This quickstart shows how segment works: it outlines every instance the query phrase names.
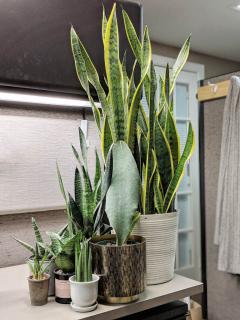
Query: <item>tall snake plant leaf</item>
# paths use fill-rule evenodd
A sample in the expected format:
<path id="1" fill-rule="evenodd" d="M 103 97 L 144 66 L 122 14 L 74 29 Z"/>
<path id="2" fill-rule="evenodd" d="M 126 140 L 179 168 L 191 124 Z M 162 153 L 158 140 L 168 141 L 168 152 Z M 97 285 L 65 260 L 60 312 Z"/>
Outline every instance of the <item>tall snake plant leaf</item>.
<path id="1" fill-rule="evenodd" d="M 84 182 L 83 199 L 83 217 L 86 218 L 90 216 L 91 216 L 91 207 L 93 199 L 92 194 L 92 190 L 90 178 L 88 173 L 83 166 L 82 168 L 81 166 L 83 177 Z"/>
<path id="2" fill-rule="evenodd" d="M 74 188 L 75 197 L 75 201 L 77 205 L 81 212 L 82 214 L 83 210 L 83 190 L 82 179 L 78 168 L 76 168 L 75 171 Z"/>
<path id="3" fill-rule="evenodd" d="M 89 87 L 86 83 L 86 75 L 89 82 L 92 84 L 96 91 L 100 102 L 105 112 L 111 117 L 111 112 L 110 105 L 108 104 L 105 92 L 100 82 L 99 77 L 97 71 L 86 50 L 84 46 L 77 35 L 73 27 L 72 27 L 70 32 L 71 42 L 72 51 L 74 59 L 76 72 L 79 80 L 82 86 L 86 92 L 88 96 L 88 98 L 91 103 L 94 115 L 99 129 L 101 129 L 101 116 L 100 112 L 96 106 L 93 99 L 90 94 Z M 84 74 L 84 76 L 81 75 L 82 71 Z M 84 63 L 81 62 L 84 60 Z"/>
<path id="4" fill-rule="evenodd" d="M 173 66 L 171 81 L 170 94 L 172 93 L 175 85 L 176 80 L 180 72 L 184 66 L 188 58 L 190 49 L 190 40 L 191 36 L 189 36 L 183 45 L 176 60 L 176 61 Z"/>
<path id="5" fill-rule="evenodd" d="M 43 241 L 40 231 L 39 226 L 38 226 L 34 217 L 32 217 L 32 226 L 34 231 L 36 242 L 36 243 L 40 242 L 38 243 L 43 243 Z M 45 252 L 45 250 L 41 247 L 38 248 L 41 256 L 44 256 Z"/>
<path id="6" fill-rule="evenodd" d="M 102 20 L 102 40 L 104 44 L 105 35 L 107 26 L 107 20 L 105 12 L 105 9 L 103 5 Z"/>
<path id="7" fill-rule="evenodd" d="M 177 129 L 175 120 L 173 118 L 172 114 L 169 109 L 167 112 L 167 137 L 171 151 L 174 169 L 175 170 L 179 162 L 180 158 L 180 138 Z"/>
<path id="8" fill-rule="evenodd" d="M 77 222 L 78 228 L 80 228 L 82 231 L 84 227 L 83 214 L 80 209 L 79 207 L 72 197 L 70 193 L 69 194 L 69 203 L 71 208 L 72 216 L 73 219 L 76 224 Z"/>
<path id="9" fill-rule="evenodd" d="M 154 187 L 153 185 L 154 191 L 154 204 L 156 209 L 158 213 L 163 213 L 163 202 L 164 204 L 163 196 L 161 191 L 160 182 L 160 176 L 157 168 L 155 172 L 154 181 Z"/>
<path id="10" fill-rule="evenodd" d="M 149 128 L 148 132 L 147 141 L 148 145 L 147 150 L 146 164 L 144 181 L 143 192 L 143 209 L 145 214 L 153 213 L 151 211 L 152 208 L 150 199 L 152 195 L 151 188 L 152 188 L 151 177 L 154 171 L 154 162 L 152 154 L 153 145 L 154 137 L 154 130 L 156 97 L 157 83 L 155 71 L 152 62 L 151 64 L 151 78 L 149 90 L 150 95 L 149 96 Z"/>
<path id="11" fill-rule="evenodd" d="M 107 156 L 105 167 L 104 176 L 103 174 L 101 193 L 101 198 L 98 204 L 95 209 L 93 218 L 94 222 L 94 233 L 95 231 L 96 233 L 99 228 L 105 213 L 105 209 L 106 195 L 108 191 L 112 178 L 113 162 L 112 149 L 112 145 Z"/>
<path id="12" fill-rule="evenodd" d="M 141 52 L 141 44 L 138 37 L 135 29 L 128 15 L 125 10 L 122 10 L 123 17 L 124 21 L 125 29 L 129 43 L 135 56 L 138 61 L 138 62 L 141 66 L 141 61 L 142 57 Z"/>
<path id="13" fill-rule="evenodd" d="M 76 73 L 81 84 L 84 90 L 89 94 L 89 84 L 88 80 L 86 67 L 84 58 L 82 54 L 81 49 L 79 45 L 78 37 L 73 27 L 71 27 L 70 34 L 72 51 L 75 59 L 75 63 Z"/>
<path id="14" fill-rule="evenodd" d="M 144 81 L 150 67 L 151 61 L 151 46 L 149 37 L 148 30 L 149 29 L 145 28 L 142 47 L 142 73 L 140 82 L 137 87 L 134 95 L 132 101 L 129 113 L 128 121 L 127 134 L 127 143 L 132 151 L 133 152 L 134 152 L 134 148 L 136 133 L 137 121 L 138 117 L 141 98 Z"/>
<path id="15" fill-rule="evenodd" d="M 95 148 L 95 168 L 94 183 L 94 188 L 95 190 L 99 183 L 99 180 L 101 180 L 101 174 L 102 176 L 101 169 L 100 161 L 97 150 Z"/>
<path id="16" fill-rule="evenodd" d="M 105 66 L 108 84 L 109 90 L 111 106 L 113 107 L 114 127 L 116 135 L 113 135 L 113 141 L 124 140 L 125 125 L 124 116 L 124 111 L 123 88 L 123 75 L 121 65 L 119 58 L 119 38 L 117 21 L 116 12 L 116 4 L 114 4 L 109 18 L 107 24 L 105 36 L 104 41 L 104 56 Z"/>
<path id="17" fill-rule="evenodd" d="M 176 169 L 173 177 L 168 187 L 164 200 L 164 209 L 167 213 L 169 209 L 173 200 L 179 185 L 184 174 L 184 169 L 186 164 L 188 160 L 191 156 L 194 149 L 194 143 L 195 145 L 194 138 L 194 134 L 191 123 L 189 123 L 188 134 L 186 143 L 182 154 L 178 165 Z"/>
<path id="18" fill-rule="evenodd" d="M 35 250 L 32 246 L 25 242 L 14 237 L 14 239 L 26 249 L 32 253 L 34 256 L 35 254 Z"/>
<path id="19" fill-rule="evenodd" d="M 110 147 L 111 146 L 113 141 L 111 131 L 108 120 L 108 118 L 105 114 L 101 135 L 101 148 L 104 161 L 106 161 L 106 160 Z"/>
<path id="20" fill-rule="evenodd" d="M 70 210 L 68 199 L 65 191 L 63 182 L 61 174 L 59 168 L 58 163 L 57 166 L 57 173 L 60 189 L 62 194 L 65 201 L 67 215 L 68 223 L 68 227 L 69 231 L 72 235 L 73 232 L 72 223 L 71 208 Z"/>
<path id="21" fill-rule="evenodd" d="M 81 153 L 84 166 L 87 171 L 87 151 L 88 149 L 86 139 L 84 134 L 81 128 L 79 126 L 79 137 Z"/>
<path id="22" fill-rule="evenodd" d="M 116 233 L 117 245 L 123 245 L 127 239 L 127 238 L 132 227 L 132 221 L 134 216 L 137 211 L 139 198 L 140 183 L 140 179 L 136 163 L 131 152 L 131 151 L 126 143 L 122 141 L 113 144 L 112 149 L 113 166 L 111 183 L 106 196 L 106 212 L 111 225 Z"/>
<path id="23" fill-rule="evenodd" d="M 156 121 L 155 126 L 155 148 L 157 159 L 158 164 L 158 168 L 161 178 L 162 185 L 164 193 L 166 192 L 170 182 L 172 179 L 174 172 L 173 161 L 170 147 L 164 132 L 160 125 L 158 121 Z"/>

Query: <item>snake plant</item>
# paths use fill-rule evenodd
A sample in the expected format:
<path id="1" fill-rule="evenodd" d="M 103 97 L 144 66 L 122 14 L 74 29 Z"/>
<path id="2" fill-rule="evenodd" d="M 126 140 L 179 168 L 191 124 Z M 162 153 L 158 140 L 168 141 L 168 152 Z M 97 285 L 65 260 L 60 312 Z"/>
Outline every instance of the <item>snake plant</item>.
<path id="1" fill-rule="evenodd" d="M 19 239 L 15 238 L 14 239 L 26 249 L 32 254 L 30 255 L 36 256 L 36 247 L 38 250 L 38 254 L 40 257 L 44 257 L 46 253 L 47 255 L 46 245 L 43 240 L 39 227 L 34 217 L 32 217 L 32 220 L 31 220 L 35 238 L 35 247 Z"/>
<path id="2" fill-rule="evenodd" d="M 47 259 L 47 255 L 45 254 L 44 256 L 40 256 L 40 254 L 38 250 L 38 246 L 36 243 L 35 252 L 35 253 L 33 257 L 33 263 L 32 263 L 29 261 L 27 262 L 29 266 L 32 276 L 33 279 L 36 280 L 40 280 L 44 279 L 44 274 L 47 270 L 49 266 L 50 265 L 46 264 L 45 263 Z"/>
<path id="3" fill-rule="evenodd" d="M 91 181 L 87 164 L 87 149 L 88 151 L 86 140 L 81 128 L 79 128 L 80 152 L 73 146 L 72 147 L 73 153 L 76 158 L 78 165 L 75 170 L 74 187 L 74 197 L 69 193 L 67 194 L 64 187 L 63 180 L 60 173 L 59 167 L 57 165 L 57 170 L 60 188 L 66 204 L 68 220 L 68 228 L 69 234 L 73 236 L 80 230 L 86 238 L 91 238 L 100 228 L 102 233 L 106 232 L 109 229 L 107 225 L 102 223 L 103 211 L 100 217 L 98 213 L 100 205 L 100 200 L 104 197 L 103 192 L 104 188 L 102 187 L 103 183 L 107 185 L 108 177 L 102 173 L 99 156 L 96 150 L 95 153 L 95 174 L 93 182 Z"/>
<path id="4" fill-rule="evenodd" d="M 75 245 L 75 281 L 80 282 L 87 282 L 92 281 L 92 258 L 91 249 L 89 245 L 89 240 L 84 238 L 80 233 L 76 238 Z"/>
<path id="5" fill-rule="evenodd" d="M 103 9 L 102 30 L 102 35 L 106 76 L 107 93 L 100 82 L 97 71 L 83 44 L 72 27 L 70 32 L 72 49 L 77 76 L 91 103 L 96 123 L 100 133 L 103 157 L 105 160 L 112 142 L 125 141 L 128 145 L 137 163 L 141 178 L 141 200 L 138 209 L 144 214 L 173 212 L 175 195 L 184 173 L 185 166 L 194 149 L 194 135 L 191 123 L 189 125 L 187 139 L 183 151 L 180 150 L 180 140 L 173 112 L 174 108 L 173 99 L 174 87 L 178 76 L 188 57 L 190 45 L 190 36 L 185 42 L 170 73 L 168 64 L 167 64 L 164 77 L 157 78 L 152 59 L 152 51 L 147 26 L 145 29 L 141 43 L 127 13 L 122 10 L 126 34 L 136 59 L 130 75 L 126 73 L 126 55 L 120 61 L 119 50 L 119 41 L 118 26 L 116 14 L 116 5 L 114 5 L 108 20 Z M 95 87 L 102 109 L 97 108 L 90 91 L 90 86 Z M 141 80 L 135 85 L 135 72 L 137 63 L 141 70 Z M 147 113 L 143 108 L 141 100 L 144 91 L 148 107 Z"/>

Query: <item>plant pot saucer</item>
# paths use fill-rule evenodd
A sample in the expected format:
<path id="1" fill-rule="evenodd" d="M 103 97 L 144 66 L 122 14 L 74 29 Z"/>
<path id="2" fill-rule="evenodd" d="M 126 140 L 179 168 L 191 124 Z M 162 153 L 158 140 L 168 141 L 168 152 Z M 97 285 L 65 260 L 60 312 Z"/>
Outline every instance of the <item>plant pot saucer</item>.
<path id="1" fill-rule="evenodd" d="M 74 311 L 84 313 L 92 311 L 96 309 L 98 304 L 97 301 L 94 305 L 87 307 L 81 307 L 74 305 L 71 301 L 71 306 Z"/>

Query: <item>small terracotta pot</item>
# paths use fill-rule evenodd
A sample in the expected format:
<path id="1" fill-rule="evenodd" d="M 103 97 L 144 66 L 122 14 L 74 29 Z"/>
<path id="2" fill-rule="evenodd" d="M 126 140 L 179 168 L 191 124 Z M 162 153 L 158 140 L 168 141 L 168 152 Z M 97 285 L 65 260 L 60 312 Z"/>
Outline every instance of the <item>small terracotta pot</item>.
<path id="1" fill-rule="evenodd" d="M 54 271 L 55 277 L 55 301 L 61 304 L 70 304 L 71 302 L 70 285 L 69 278 L 75 274 L 73 273 L 65 273 L 60 270 L 61 269 L 57 269 Z"/>
<path id="2" fill-rule="evenodd" d="M 48 274 L 44 274 L 44 279 L 40 280 L 36 280 L 31 277 L 33 276 L 29 276 L 28 279 L 29 289 L 31 304 L 33 306 L 39 306 L 44 305 L 46 304 L 48 300 L 48 296 L 49 282 L 50 277 Z"/>
<path id="3" fill-rule="evenodd" d="M 55 280 L 54 271 L 56 267 L 55 263 L 56 262 L 47 260 L 44 262 L 44 266 L 48 266 L 46 270 L 45 269 L 46 273 L 50 275 L 49 286 L 48 296 L 54 296 L 55 294 Z M 33 265 L 34 262 L 32 257 L 31 257 L 26 261 L 29 262 Z M 30 274 L 31 276 L 31 271 Z"/>
<path id="4" fill-rule="evenodd" d="M 128 244 L 120 246 L 116 246 L 116 235 L 103 235 L 105 236 L 95 237 L 91 242 L 94 273 L 100 276 L 98 293 L 101 300 L 110 303 L 128 303 L 137 300 L 140 293 L 144 292 L 146 283 L 145 279 L 146 273 L 146 243 L 144 238 L 139 236 L 130 236 L 129 239 Z"/>

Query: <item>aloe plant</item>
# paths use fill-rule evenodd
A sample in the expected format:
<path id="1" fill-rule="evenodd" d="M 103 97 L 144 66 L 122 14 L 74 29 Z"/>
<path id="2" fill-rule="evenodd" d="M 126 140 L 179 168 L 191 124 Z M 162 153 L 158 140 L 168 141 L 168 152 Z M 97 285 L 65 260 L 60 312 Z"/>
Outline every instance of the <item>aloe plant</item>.
<path id="1" fill-rule="evenodd" d="M 147 27 L 145 28 L 142 43 L 138 38 L 131 20 L 123 9 L 123 16 L 126 34 L 136 59 L 131 75 L 127 74 L 125 65 L 126 57 L 121 61 L 119 55 L 119 41 L 118 26 L 116 14 L 116 5 L 114 5 L 108 20 L 103 9 L 102 32 L 106 78 L 106 82 L 109 92 L 105 92 L 100 82 L 97 71 L 83 44 L 72 27 L 70 32 L 72 49 L 77 76 L 91 103 L 94 116 L 100 134 L 103 157 L 105 160 L 112 142 L 125 141 L 131 150 L 137 163 L 141 178 L 142 189 L 139 209 L 143 214 L 164 213 L 174 210 L 174 201 L 177 190 L 184 173 L 185 166 L 194 149 L 194 135 L 191 123 L 189 125 L 187 138 L 184 149 L 181 155 L 179 137 L 173 112 L 173 91 L 178 76 L 187 60 L 190 46 L 190 36 L 185 42 L 170 73 L 168 64 L 164 76 L 157 79 L 152 60 L 152 51 Z M 102 107 L 101 112 L 96 106 L 90 92 L 90 85 L 95 88 Z M 134 84 L 135 64 L 139 64 L 141 71 L 141 78 L 138 84 Z M 144 91 L 148 106 L 148 115 L 144 110 L 140 100 Z M 161 94 L 157 97 L 157 86 Z"/>
<path id="2" fill-rule="evenodd" d="M 91 249 L 89 245 L 89 239 L 85 239 L 81 234 L 78 234 L 75 241 L 75 281 L 80 282 L 87 282 L 92 281 L 92 258 Z"/>
<path id="3" fill-rule="evenodd" d="M 68 228 L 69 234 L 73 236 L 75 234 L 79 231 L 81 231 L 87 239 L 93 236 L 98 231 L 99 227 L 103 233 L 109 230 L 108 226 L 101 223 L 101 219 L 98 219 L 98 223 L 96 223 L 97 214 L 100 204 L 99 204 L 102 197 L 102 180 L 104 179 L 101 168 L 100 161 L 97 151 L 95 151 L 95 174 L 93 182 L 91 181 L 87 164 L 87 152 L 88 148 L 84 134 L 79 127 L 80 153 L 73 145 L 72 147 L 73 153 L 78 163 L 78 165 L 75 170 L 74 187 L 74 198 L 70 193 L 66 193 L 58 165 L 57 170 L 60 188 L 65 201 L 68 220 Z"/>

